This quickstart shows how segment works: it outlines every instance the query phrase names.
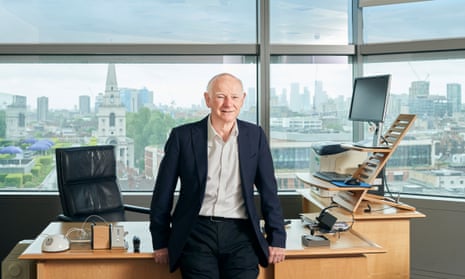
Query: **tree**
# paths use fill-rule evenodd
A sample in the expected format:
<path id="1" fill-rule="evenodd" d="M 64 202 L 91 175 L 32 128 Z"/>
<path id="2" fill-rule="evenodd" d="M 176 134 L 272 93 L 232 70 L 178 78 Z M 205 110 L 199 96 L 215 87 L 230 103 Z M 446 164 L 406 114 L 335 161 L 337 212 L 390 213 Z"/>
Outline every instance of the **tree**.
<path id="1" fill-rule="evenodd" d="M 134 155 L 136 168 L 137 167 L 142 170 L 144 167 L 144 150 L 146 146 L 154 146 L 162 148 L 168 136 L 169 131 L 176 125 L 175 120 L 169 114 L 156 110 L 151 111 L 149 108 L 142 108 L 136 113 L 128 113 L 126 125 L 127 125 L 127 135 L 134 140 Z"/>

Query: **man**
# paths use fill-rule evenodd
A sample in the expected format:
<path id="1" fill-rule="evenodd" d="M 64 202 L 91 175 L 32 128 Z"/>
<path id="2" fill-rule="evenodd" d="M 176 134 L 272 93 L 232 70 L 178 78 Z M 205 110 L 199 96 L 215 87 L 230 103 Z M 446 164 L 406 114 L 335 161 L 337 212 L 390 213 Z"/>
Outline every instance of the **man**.
<path id="1" fill-rule="evenodd" d="M 171 272 L 180 267 L 183 278 L 256 278 L 258 274 L 258 264 L 265 266 L 283 261 L 286 235 L 270 150 L 263 130 L 259 126 L 236 119 L 244 102 L 245 94 L 241 80 L 228 73 L 221 73 L 211 79 L 204 94 L 205 101 L 210 110 L 210 114 L 200 121 L 184 125 L 173 129 L 165 146 L 165 154 L 160 164 L 152 199 L 150 227 L 154 252 L 155 263 L 169 263 Z M 260 194 L 261 211 L 264 221 L 264 232 L 261 231 L 260 218 L 254 204 L 254 185 Z M 179 197 L 175 207 L 172 212 L 174 192 L 179 178 L 180 182 Z"/>

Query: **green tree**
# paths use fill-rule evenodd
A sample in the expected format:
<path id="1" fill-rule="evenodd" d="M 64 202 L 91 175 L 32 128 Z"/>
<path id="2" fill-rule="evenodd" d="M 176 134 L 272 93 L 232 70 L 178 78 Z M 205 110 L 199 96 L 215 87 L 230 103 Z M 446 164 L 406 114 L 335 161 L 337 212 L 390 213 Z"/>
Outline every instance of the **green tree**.
<path id="1" fill-rule="evenodd" d="M 143 170 L 144 166 L 144 148 L 147 146 L 155 146 L 161 148 L 166 140 L 169 132 L 176 124 L 174 119 L 169 114 L 156 110 L 151 111 L 149 108 L 142 108 L 136 113 L 127 113 L 127 135 L 134 140 L 134 150 L 135 164 L 139 169 Z"/>

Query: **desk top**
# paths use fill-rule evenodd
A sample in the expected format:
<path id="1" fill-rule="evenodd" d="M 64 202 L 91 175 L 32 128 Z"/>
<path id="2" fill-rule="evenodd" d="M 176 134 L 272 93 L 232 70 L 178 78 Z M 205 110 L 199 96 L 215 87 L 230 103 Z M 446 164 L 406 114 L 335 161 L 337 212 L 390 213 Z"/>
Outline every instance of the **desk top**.
<path id="1" fill-rule="evenodd" d="M 124 226 L 124 230 L 127 231 L 126 239 L 128 243 L 128 249 L 116 249 L 92 250 L 89 243 L 71 243 L 71 249 L 63 252 L 50 253 L 41 251 L 41 246 L 42 242 L 46 236 L 59 233 L 66 234 L 71 228 L 81 228 L 83 223 L 51 222 L 44 230 L 23 253 L 19 258 L 22 259 L 46 260 L 87 259 L 125 259 L 152 258 L 152 248 L 151 239 L 148 222 L 117 222 L 111 224 Z M 340 236 L 334 235 L 326 235 L 330 240 L 332 244 L 328 247 L 306 247 L 301 244 L 301 236 L 310 233 L 300 220 L 291 220 L 291 224 L 286 227 L 287 235 L 286 257 L 290 258 L 295 257 L 310 257 L 333 256 L 356 255 L 374 253 L 385 253 L 384 249 L 354 231 L 342 232 Z M 135 253 L 132 244 L 132 239 L 135 234 L 141 239 L 140 253 Z M 90 229 L 90 225 L 84 229 Z"/>
<path id="2" fill-rule="evenodd" d="M 385 253 L 386 250 L 364 237 L 354 230 L 350 230 L 339 234 L 324 234 L 330 241 L 330 247 L 307 247 L 302 245 L 301 240 L 302 235 L 309 234 L 309 231 L 301 220 L 292 220 L 291 224 L 286 228 L 287 236 L 286 258 L 300 257 L 298 258 L 307 257 L 322 257 L 330 255 L 333 256 L 341 256 L 380 253 Z"/>
<path id="3" fill-rule="evenodd" d="M 125 238 L 128 244 L 128 249 L 114 249 L 92 250 L 90 242 L 82 243 L 75 243 L 71 241 L 70 249 L 63 252 L 41 252 L 41 246 L 43 241 L 48 235 L 61 234 L 66 235 L 71 229 L 84 229 L 90 233 L 91 229 L 91 222 L 82 227 L 82 222 L 77 223 L 73 222 L 51 222 L 44 230 L 23 253 L 19 258 L 22 259 L 35 259 L 39 260 L 54 259 L 114 259 L 141 258 L 152 258 L 152 244 L 150 235 L 148 222 L 113 222 L 112 225 L 123 225 L 124 229 L 127 233 Z M 141 239 L 140 246 L 140 253 L 135 253 L 132 242 L 133 236 L 137 236 Z M 69 239 L 76 239 L 80 232 L 74 232 L 69 234 Z"/>

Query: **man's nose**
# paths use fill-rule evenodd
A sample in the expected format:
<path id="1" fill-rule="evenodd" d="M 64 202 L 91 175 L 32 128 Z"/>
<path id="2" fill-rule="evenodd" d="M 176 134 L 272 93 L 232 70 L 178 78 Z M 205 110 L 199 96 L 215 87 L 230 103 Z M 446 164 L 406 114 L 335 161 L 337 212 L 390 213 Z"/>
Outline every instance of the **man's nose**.
<path id="1" fill-rule="evenodd" d="M 232 101 L 233 101 L 231 97 L 226 96 L 224 99 L 224 105 L 228 105 L 232 103 Z"/>

